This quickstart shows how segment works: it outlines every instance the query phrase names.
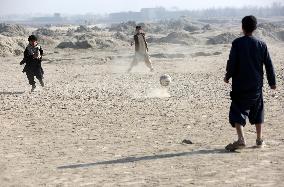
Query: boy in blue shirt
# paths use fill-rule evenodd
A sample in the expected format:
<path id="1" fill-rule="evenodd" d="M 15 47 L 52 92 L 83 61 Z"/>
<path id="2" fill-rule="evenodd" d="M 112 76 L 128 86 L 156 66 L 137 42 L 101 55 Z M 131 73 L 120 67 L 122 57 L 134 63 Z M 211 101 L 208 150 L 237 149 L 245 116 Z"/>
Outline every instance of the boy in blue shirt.
<path id="1" fill-rule="evenodd" d="M 244 136 L 243 129 L 246 123 L 246 118 L 248 117 L 250 123 L 256 126 L 256 131 L 257 135 L 256 144 L 257 147 L 261 147 L 265 144 L 262 138 L 262 125 L 264 121 L 264 110 L 262 89 L 263 85 L 263 65 L 265 66 L 268 82 L 271 89 L 276 89 L 276 85 L 275 74 L 273 66 L 266 44 L 253 36 L 252 33 L 257 27 L 257 19 L 253 16 L 247 16 L 242 19 L 242 29 L 244 34 L 245 35 L 233 41 L 228 61 L 227 62 L 226 74 L 223 82 L 229 83 L 229 79 L 232 78 L 232 90 L 230 94 L 232 102 L 231 103 L 229 115 L 229 120 L 231 125 L 237 129 L 238 140 L 225 146 L 226 150 L 233 151 L 245 147 L 246 143 Z"/>

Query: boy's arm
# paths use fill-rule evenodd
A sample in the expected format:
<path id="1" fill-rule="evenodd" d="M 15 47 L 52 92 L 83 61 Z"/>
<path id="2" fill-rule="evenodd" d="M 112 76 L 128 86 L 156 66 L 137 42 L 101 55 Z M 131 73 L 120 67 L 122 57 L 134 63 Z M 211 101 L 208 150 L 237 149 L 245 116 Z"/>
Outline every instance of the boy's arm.
<path id="1" fill-rule="evenodd" d="M 26 61 L 31 58 L 31 54 L 30 56 L 29 53 L 27 49 L 27 47 L 24 52 L 24 57 L 20 63 L 20 65 L 22 65 L 28 62 Z"/>
<path id="2" fill-rule="evenodd" d="M 276 81 L 274 68 L 272 62 L 266 45 L 265 44 L 264 63 L 265 67 L 267 76 L 268 83 L 271 88 L 274 89 L 276 88 Z"/>
<path id="3" fill-rule="evenodd" d="M 130 38 L 130 44 L 132 47 L 135 41 L 135 34 L 134 36 L 131 40 Z"/>
<path id="4" fill-rule="evenodd" d="M 135 51 L 138 50 L 139 46 L 138 40 L 138 36 L 136 35 L 134 35 L 134 39 Z"/>
<path id="5" fill-rule="evenodd" d="M 235 42 L 233 42 L 232 45 L 229 56 L 229 60 L 227 61 L 226 72 L 224 80 L 227 84 L 229 80 L 231 77 L 232 79 L 232 77 L 234 73 L 236 68 L 237 58 L 237 51 Z"/>
<path id="6" fill-rule="evenodd" d="M 145 35 L 143 35 L 144 40 L 145 44 L 146 50 L 149 51 L 148 46 L 148 44 L 146 40 Z"/>
<path id="7" fill-rule="evenodd" d="M 43 54 L 43 50 L 41 46 L 40 46 L 39 50 L 40 54 L 40 58 L 39 58 L 41 61 Z"/>
<path id="8" fill-rule="evenodd" d="M 43 56 L 43 50 L 41 46 L 39 50 L 40 51 L 40 55 Z"/>
<path id="9" fill-rule="evenodd" d="M 25 48 L 24 54 L 24 58 L 21 60 L 20 65 L 22 65 L 26 63 L 26 54 L 27 56 L 26 52 L 27 53 Z"/>

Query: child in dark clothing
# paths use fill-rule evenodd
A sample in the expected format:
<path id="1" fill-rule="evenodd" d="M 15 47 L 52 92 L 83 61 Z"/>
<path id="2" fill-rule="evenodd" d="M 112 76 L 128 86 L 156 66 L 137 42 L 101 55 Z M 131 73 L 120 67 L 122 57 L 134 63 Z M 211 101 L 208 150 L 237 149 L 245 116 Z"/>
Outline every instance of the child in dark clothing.
<path id="1" fill-rule="evenodd" d="M 243 129 L 246 123 L 246 118 L 248 117 L 251 124 L 255 124 L 257 133 L 256 146 L 261 148 L 264 144 L 262 137 L 262 124 L 264 121 L 264 110 L 262 90 L 263 84 L 263 65 L 265 66 L 268 82 L 271 89 L 276 89 L 276 85 L 275 74 L 273 66 L 267 47 L 265 43 L 252 36 L 253 31 L 257 28 L 257 19 L 253 16 L 247 16 L 242 19 L 242 27 L 244 35 L 243 37 L 238 38 L 232 42 L 232 46 L 227 64 L 226 73 L 224 80 L 227 84 L 232 77 L 232 90 L 230 94 L 232 99 L 229 115 L 229 120 L 231 125 L 237 129 L 238 140 L 233 143 L 228 144 L 226 147 L 227 150 L 232 151 L 242 148 L 246 146 Z"/>
<path id="2" fill-rule="evenodd" d="M 24 58 L 21 62 L 20 64 L 26 64 L 23 70 L 26 74 L 30 85 L 32 85 L 32 90 L 31 88 L 32 93 L 34 91 L 36 87 L 34 79 L 34 76 L 38 79 L 41 86 L 44 86 L 43 77 L 43 70 L 41 64 L 43 52 L 42 48 L 38 45 L 37 41 L 37 37 L 33 35 L 30 35 L 28 39 L 29 43 L 24 52 Z"/>

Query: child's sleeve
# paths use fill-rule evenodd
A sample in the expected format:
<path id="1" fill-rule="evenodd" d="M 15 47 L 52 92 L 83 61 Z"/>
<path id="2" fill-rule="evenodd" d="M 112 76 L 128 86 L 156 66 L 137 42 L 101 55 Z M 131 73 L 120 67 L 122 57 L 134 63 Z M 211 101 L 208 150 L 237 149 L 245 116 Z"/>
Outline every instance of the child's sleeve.
<path id="1" fill-rule="evenodd" d="M 143 35 L 143 37 L 145 44 L 146 50 L 149 51 L 148 46 L 148 44 L 146 40 L 145 35 Z"/>
<path id="2" fill-rule="evenodd" d="M 26 63 L 27 58 L 28 54 L 27 49 L 25 49 L 24 54 L 24 58 L 21 60 L 20 65 L 22 65 Z"/>
<path id="3" fill-rule="evenodd" d="M 43 52 L 43 50 L 41 46 L 40 45 L 39 51 L 40 55 L 39 59 L 42 60 Z"/>
<path id="4" fill-rule="evenodd" d="M 265 46 L 264 55 L 264 63 L 266 71 L 268 83 L 269 83 L 269 86 L 273 86 L 276 85 L 276 81 L 274 68 L 269 54 L 268 50 L 266 45 L 263 46 Z"/>
<path id="5" fill-rule="evenodd" d="M 233 41 L 229 56 L 229 61 L 228 59 L 226 69 L 226 73 L 225 77 L 227 81 L 228 80 L 232 77 L 234 73 L 236 68 L 237 58 L 237 49 L 235 41 L 234 43 Z"/>
<path id="6" fill-rule="evenodd" d="M 27 47 L 24 52 L 24 59 L 28 59 L 32 56 L 29 54 Z"/>
<path id="7" fill-rule="evenodd" d="M 133 40 L 135 43 L 138 39 L 138 36 L 136 35 L 134 35 Z"/>
<path id="8" fill-rule="evenodd" d="M 42 57 L 43 53 L 43 50 L 41 46 L 39 49 L 41 57 Z"/>
<path id="9" fill-rule="evenodd" d="M 138 46 L 138 36 L 136 35 L 135 34 L 133 38 L 134 40 L 135 50 L 137 50 Z"/>

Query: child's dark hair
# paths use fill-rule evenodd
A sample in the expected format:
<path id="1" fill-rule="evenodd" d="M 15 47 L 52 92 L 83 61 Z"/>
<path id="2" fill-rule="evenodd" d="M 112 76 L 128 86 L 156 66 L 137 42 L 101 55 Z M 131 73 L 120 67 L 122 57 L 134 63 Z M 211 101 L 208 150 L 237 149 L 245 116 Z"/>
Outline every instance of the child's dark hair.
<path id="1" fill-rule="evenodd" d="M 36 36 L 35 35 L 31 35 L 28 37 L 28 41 L 37 41 L 38 40 Z"/>
<path id="2" fill-rule="evenodd" d="M 242 27 L 245 32 L 250 33 L 252 33 L 255 29 L 256 31 L 257 25 L 257 20 L 255 16 L 251 15 L 247 16 L 245 16 L 242 20 Z"/>

